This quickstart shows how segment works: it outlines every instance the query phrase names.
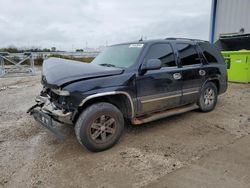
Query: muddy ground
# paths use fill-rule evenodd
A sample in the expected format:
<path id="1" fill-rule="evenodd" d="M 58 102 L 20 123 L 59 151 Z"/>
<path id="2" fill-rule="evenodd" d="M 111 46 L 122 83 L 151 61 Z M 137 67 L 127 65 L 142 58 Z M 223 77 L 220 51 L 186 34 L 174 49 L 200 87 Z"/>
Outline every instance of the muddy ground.
<path id="1" fill-rule="evenodd" d="M 18 77 L 0 78 L 0 182 L 0 187 L 122 187 L 221 187 L 250 187 L 250 84 L 229 84 L 229 88 L 227 93 L 219 97 L 218 105 L 214 111 L 209 113 L 202 113 L 194 111 L 139 126 L 127 126 L 119 143 L 110 150 L 99 153 L 91 153 L 81 146 L 76 140 L 73 128 L 69 128 L 69 134 L 65 142 L 60 142 L 49 132 L 37 124 L 30 116 L 26 114 L 26 110 L 33 104 L 33 99 L 39 92 L 41 88 L 39 75 L 31 77 Z"/>

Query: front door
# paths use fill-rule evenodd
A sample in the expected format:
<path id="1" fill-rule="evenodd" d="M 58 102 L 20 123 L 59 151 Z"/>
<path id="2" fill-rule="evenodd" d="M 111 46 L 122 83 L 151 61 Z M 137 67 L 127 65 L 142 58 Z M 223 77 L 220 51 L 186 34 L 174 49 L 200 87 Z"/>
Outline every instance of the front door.
<path id="1" fill-rule="evenodd" d="M 138 110 L 138 115 L 145 115 L 145 114 L 166 109 L 172 108 L 180 105 L 180 101 L 182 93 L 181 92 L 182 82 L 181 69 L 177 67 L 176 60 L 172 46 L 168 43 L 156 43 L 151 46 L 145 56 L 144 61 L 151 59 L 160 59 L 162 63 L 162 68 L 158 70 L 150 70 L 146 72 L 146 73 L 142 75 L 138 75 L 137 80 L 137 88 Z"/>

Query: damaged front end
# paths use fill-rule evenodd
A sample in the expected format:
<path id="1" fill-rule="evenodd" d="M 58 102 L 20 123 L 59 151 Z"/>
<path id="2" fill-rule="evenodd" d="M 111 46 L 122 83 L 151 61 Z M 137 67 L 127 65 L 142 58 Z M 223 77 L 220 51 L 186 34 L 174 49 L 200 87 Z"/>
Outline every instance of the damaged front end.
<path id="1" fill-rule="evenodd" d="M 60 138 L 63 138 L 63 134 L 57 129 L 57 122 L 64 124 L 73 124 L 73 119 L 75 120 L 79 105 L 85 96 L 82 95 L 85 91 L 83 87 L 77 86 L 76 82 L 82 82 L 83 80 L 87 80 L 95 78 L 99 78 L 118 75 L 123 73 L 123 69 L 114 67 L 107 67 L 93 64 L 89 63 L 84 63 L 77 61 L 69 60 L 58 58 L 48 58 L 43 62 L 43 66 L 41 78 L 41 82 L 44 87 L 40 94 L 36 99 L 36 104 L 30 108 L 27 112 L 31 114 L 40 124 L 47 128 L 54 133 Z M 92 89 L 96 86 L 92 85 L 86 85 L 86 88 Z M 76 84 L 75 88 L 66 88 L 71 84 Z M 99 81 L 96 88 L 101 88 L 100 81 Z"/>
<path id="2" fill-rule="evenodd" d="M 63 140 L 65 138 L 65 134 L 57 127 L 56 122 L 64 124 L 73 124 L 72 121 L 72 113 L 67 107 L 65 100 L 68 94 L 66 91 L 64 91 L 49 89 L 44 88 L 40 95 L 36 97 L 35 102 L 37 103 L 26 112 L 33 116 L 35 120 L 55 134 L 58 138 Z"/>

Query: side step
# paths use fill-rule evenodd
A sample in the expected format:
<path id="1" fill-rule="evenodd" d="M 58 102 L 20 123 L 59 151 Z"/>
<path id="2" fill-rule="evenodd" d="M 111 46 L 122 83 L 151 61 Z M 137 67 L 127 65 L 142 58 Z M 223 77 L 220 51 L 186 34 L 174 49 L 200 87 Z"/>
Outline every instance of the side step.
<path id="1" fill-rule="evenodd" d="M 197 104 L 193 104 L 184 106 L 176 108 L 175 108 L 165 111 L 163 111 L 155 113 L 145 116 L 139 117 L 140 118 L 135 118 L 132 120 L 132 124 L 136 125 L 140 125 L 141 124 L 146 123 L 163 118 L 179 114 L 187 112 L 192 110 L 197 109 L 199 108 Z"/>

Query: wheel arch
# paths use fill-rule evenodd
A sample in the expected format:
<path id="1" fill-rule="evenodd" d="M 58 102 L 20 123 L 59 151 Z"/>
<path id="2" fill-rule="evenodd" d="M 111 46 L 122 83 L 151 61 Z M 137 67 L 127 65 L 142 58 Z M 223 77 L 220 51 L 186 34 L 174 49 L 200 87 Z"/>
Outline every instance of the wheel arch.
<path id="1" fill-rule="evenodd" d="M 217 89 L 217 92 L 220 93 L 220 83 L 219 78 L 210 78 L 208 79 L 203 83 L 202 88 L 204 87 L 206 83 L 211 82 L 215 84 Z"/>
<path id="2" fill-rule="evenodd" d="M 112 104 L 118 108 L 122 113 L 125 118 L 133 118 L 135 114 L 133 101 L 131 97 L 127 92 L 121 91 L 113 91 L 111 92 L 107 92 L 94 94 L 89 96 L 82 100 L 76 112 L 73 117 L 73 122 L 75 122 L 79 116 L 81 112 L 89 106 L 95 103 L 102 102 L 107 102 Z"/>

